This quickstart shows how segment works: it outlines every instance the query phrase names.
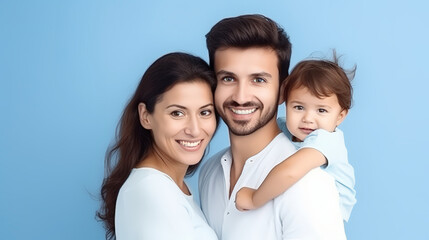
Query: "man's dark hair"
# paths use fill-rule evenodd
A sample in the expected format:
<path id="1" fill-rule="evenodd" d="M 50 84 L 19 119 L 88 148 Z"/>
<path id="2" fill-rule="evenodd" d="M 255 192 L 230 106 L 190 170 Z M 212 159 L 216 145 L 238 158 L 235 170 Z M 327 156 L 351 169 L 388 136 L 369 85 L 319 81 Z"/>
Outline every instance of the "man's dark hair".
<path id="1" fill-rule="evenodd" d="M 217 50 L 231 47 L 243 49 L 253 47 L 268 47 L 273 49 L 276 53 L 278 57 L 278 65 L 280 85 L 287 78 L 290 63 L 291 51 L 291 43 L 289 42 L 289 38 L 283 28 L 271 19 L 259 14 L 255 14 L 251 15 L 244 15 L 223 19 L 213 26 L 209 33 L 206 34 L 206 42 L 209 54 L 210 67 L 214 70 L 214 55 Z"/>

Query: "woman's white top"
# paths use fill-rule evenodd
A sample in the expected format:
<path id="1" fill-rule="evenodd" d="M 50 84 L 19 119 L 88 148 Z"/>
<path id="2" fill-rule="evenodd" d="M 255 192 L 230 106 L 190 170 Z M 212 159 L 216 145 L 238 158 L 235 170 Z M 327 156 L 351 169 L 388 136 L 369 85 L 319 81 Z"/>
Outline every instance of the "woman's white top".
<path id="1" fill-rule="evenodd" d="M 166 174 L 152 168 L 137 168 L 132 170 L 128 178 L 120 189 L 116 203 L 115 220 L 115 232 L 117 240 L 139 240 L 143 239 L 170 240 L 190 240 L 195 239 L 216 240 L 217 236 L 207 223 L 200 209 L 193 200 L 193 196 L 184 194 L 172 179 Z"/>

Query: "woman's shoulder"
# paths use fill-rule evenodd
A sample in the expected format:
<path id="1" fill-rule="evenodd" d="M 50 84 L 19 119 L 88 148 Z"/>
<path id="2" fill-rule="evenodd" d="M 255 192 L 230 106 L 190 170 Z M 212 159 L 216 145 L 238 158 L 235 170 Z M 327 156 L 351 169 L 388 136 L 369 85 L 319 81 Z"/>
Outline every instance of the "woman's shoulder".
<path id="1" fill-rule="evenodd" d="M 121 189 L 122 192 L 133 192 L 137 194 L 150 195 L 148 196 L 162 194 L 177 194 L 178 190 L 176 185 L 172 179 L 166 174 L 155 169 L 151 168 L 134 168 L 128 178 L 124 184 Z"/>

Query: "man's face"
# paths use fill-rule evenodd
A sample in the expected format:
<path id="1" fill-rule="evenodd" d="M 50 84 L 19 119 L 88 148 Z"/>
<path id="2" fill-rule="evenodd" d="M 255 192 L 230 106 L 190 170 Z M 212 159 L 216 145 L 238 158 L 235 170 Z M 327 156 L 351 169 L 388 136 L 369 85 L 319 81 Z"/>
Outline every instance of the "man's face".
<path id="1" fill-rule="evenodd" d="M 254 47 L 245 49 L 237 48 L 228 48 L 215 51 L 215 61 L 214 67 L 218 84 L 215 93 L 215 106 L 220 115 L 229 128 L 230 132 L 235 135 L 242 136 L 251 134 L 264 126 L 276 116 L 279 96 L 279 73 L 277 65 L 278 59 L 275 51 L 270 48 Z"/>

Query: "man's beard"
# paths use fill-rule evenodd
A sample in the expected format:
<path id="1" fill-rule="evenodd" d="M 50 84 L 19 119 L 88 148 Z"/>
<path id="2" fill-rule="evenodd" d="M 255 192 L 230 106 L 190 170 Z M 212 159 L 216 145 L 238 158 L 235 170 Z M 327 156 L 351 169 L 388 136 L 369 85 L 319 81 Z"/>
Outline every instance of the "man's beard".
<path id="1" fill-rule="evenodd" d="M 251 134 L 263 127 L 271 120 L 274 118 L 277 112 L 277 106 L 273 106 L 271 109 L 267 109 L 268 112 L 260 117 L 255 124 L 251 125 L 251 121 L 247 120 L 232 120 L 225 118 L 222 112 L 218 110 L 218 111 L 226 125 L 228 126 L 229 131 L 233 134 L 237 136 L 246 136 Z M 242 105 L 239 104 L 233 101 L 223 103 L 223 110 L 230 111 L 230 107 L 249 107 L 254 106 L 258 108 L 257 112 L 258 111 L 262 111 L 265 109 L 262 103 L 248 102 Z"/>

